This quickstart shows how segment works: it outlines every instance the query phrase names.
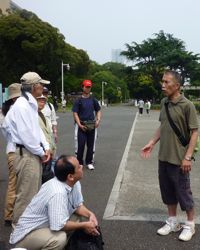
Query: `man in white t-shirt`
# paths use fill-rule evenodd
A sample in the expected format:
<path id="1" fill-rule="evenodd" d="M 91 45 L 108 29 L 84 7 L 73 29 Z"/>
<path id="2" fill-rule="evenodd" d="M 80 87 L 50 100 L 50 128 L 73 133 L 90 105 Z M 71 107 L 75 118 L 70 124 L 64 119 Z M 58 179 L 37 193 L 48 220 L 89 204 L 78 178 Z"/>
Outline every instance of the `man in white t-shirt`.
<path id="1" fill-rule="evenodd" d="M 142 113 L 143 114 L 144 102 L 141 98 L 138 102 L 139 113 L 141 117 Z"/>

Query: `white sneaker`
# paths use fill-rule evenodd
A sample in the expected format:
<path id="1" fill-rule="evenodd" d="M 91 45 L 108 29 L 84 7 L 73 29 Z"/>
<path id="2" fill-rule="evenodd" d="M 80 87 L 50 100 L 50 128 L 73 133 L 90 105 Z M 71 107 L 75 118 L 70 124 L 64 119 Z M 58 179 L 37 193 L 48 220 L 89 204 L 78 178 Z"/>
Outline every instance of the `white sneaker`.
<path id="1" fill-rule="evenodd" d="M 164 226 L 157 230 L 157 234 L 164 236 L 167 235 L 172 232 L 177 232 L 181 229 L 181 225 L 177 222 L 173 222 L 168 220 L 166 220 L 166 224 Z"/>
<path id="2" fill-rule="evenodd" d="M 88 164 L 87 166 L 89 170 L 94 170 L 95 169 L 93 165 L 94 164 Z"/>
<path id="3" fill-rule="evenodd" d="M 179 240 L 183 241 L 187 241 L 191 240 L 192 237 L 195 233 L 195 226 L 193 225 L 188 225 L 187 222 L 184 226 L 183 224 L 183 229 L 180 235 L 179 236 Z"/>

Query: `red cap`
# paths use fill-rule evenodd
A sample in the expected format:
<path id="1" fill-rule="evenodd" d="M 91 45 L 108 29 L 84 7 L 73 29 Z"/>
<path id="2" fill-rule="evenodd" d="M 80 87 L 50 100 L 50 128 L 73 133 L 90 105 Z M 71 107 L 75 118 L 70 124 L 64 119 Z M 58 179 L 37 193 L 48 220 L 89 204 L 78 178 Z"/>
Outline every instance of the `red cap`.
<path id="1" fill-rule="evenodd" d="M 84 80 L 82 84 L 83 86 L 88 87 L 92 87 L 92 81 L 90 80 Z"/>

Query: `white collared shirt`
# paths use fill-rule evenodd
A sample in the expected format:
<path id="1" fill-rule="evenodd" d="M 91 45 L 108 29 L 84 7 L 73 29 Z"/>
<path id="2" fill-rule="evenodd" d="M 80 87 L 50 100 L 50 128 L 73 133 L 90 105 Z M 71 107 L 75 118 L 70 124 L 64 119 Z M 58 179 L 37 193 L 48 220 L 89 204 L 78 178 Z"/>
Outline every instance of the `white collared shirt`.
<path id="1" fill-rule="evenodd" d="M 6 139 L 7 142 L 6 151 L 7 154 L 11 152 L 15 152 L 16 151 L 16 147 L 15 143 L 12 142 L 12 140 L 11 136 L 7 136 L 7 134 L 5 128 L 3 126 L 5 118 L 2 113 L 2 119 L 1 117 L 2 121 L 1 128 L 3 134 Z M 11 109 L 13 105 L 11 105 L 10 109 Z"/>
<path id="2" fill-rule="evenodd" d="M 6 154 L 13 152 L 15 152 L 16 151 L 16 147 L 15 143 L 14 143 L 10 141 L 7 142 L 6 150 Z"/>
<path id="3" fill-rule="evenodd" d="M 45 137 L 39 125 L 38 116 L 38 107 L 37 102 L 31 94 L 27 92 L 26 94 L 29 98 L 29 100 L 23 97 L 19 97 L 16 101 L 13 106 L 8 112 L 5 118 L 4 122 L 2 126 L 7 140 L 15 144 L 20 144 L 22 145 L 33 154 L 40 156 L 44 156 L 44 151 L 40 144 L 41 142 L 46 150 L 49 150 L 49 145 L 45 138 Z"/>
<path id="4" fill-rule="evenodd" d="M 57 126 L 57 121 L 55 109 L 53 105 L 54 104 L 49 103 L 49 102 L 47 103 L 46 103 L 44 107 L 41 111 L 44 115 L 51 129 L 51 133 L 53 131 L 52 128 L 53 125 Z M 51 106 L 51 110 L 49 106 L 50 105 Z M 48 104 L 48 103 L 50 104 L 49 105 Z"/>
<path id="5" fill-rule="evenodd" d="M 72 188 L 65 183 L 60 181 L 55 177 L 45 183 L 44 183 L 39 191 L 33 198 L 29 204 L 20 218 L 13 232 L 10 237 L 10 243 L 14 244 L 18 242 L 24 238 L 27 234 L 34 230 L 47 227 L 54 231 L 60 231 L 64 226 L 71 216 L 79 206 L 83 204 L 83 199 L 81 191 L 81 186 L 79 180 Z"/>

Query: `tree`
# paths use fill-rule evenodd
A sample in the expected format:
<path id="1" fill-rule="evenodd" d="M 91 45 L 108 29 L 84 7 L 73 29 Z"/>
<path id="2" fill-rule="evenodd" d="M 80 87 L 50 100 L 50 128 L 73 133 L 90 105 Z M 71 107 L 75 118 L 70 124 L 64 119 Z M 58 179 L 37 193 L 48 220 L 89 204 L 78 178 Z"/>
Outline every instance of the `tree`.
<path id="1" fill-rule="evenodd" d="M 120 79 L 114 75 L 109 71 L 107 71 L 103 70 L 105 71 L 100 71 L 95 73 L 91 78 L 94 83 L 93 89 L 92 90 L 95 96 L 99 99 L 101 99 L 102 95 L 102 82 L 106 82 L 107 84 L 104 88 L 104 94 L 106 100 L 107 98 L 109 102 L 120 102 L 121 98 L 125 99 L 125 95 L 127 98 L 129 95 L 127 88 L 127 86 L 124 80 Z M 120 88 L 121 93 L 119 96 L 119 90 Z"/>
<path id="2" fill-rule="evenodd" d="M 81 78 L 88 74 L 90 61 L 86 52 L 82 50 L 79 50 L 65 42 L 65 37 L 60 33 L 58 29 L 45 22 L 41 21 L 36 15 L 28 11 L 24 10 L 5 16 L 0 16 L 0 48 L 1 46 L 0 55 L 1 60 L 0 75 L 0 80 L 6 86 L 13 82 L 19 81 L 21 75 L 28 71 L 35 71 L 45 78 L 51 81 L 51 88 L 57 96 L 61 90 L 61 61 L 70 64 L 71 68 L 70 73 L 72 79 Z"/>
<path id="3" fill-rule="evenodd" d="M 154 35 L 156 38 L 150 38 L 144 41 L 140 44 L 133 42 L 131 45 L 127 44 L 126 45 L 127 50 L 123 51 L 122 55 L 126 56 L 133 64 L 136 69 L 130 70 L 129 68 L 129 73 L 135 73 L 134 77 L 129 76 L 129 81 L 132 77 L 137 83 L 138 87 L 142 88 L 143 83 L 139 81 L 141 81 L 141 73 L 147 79 L 152 79 L 152 81 L 149 81 L 149 87 L 154 88 L 153 92 L 157 93 L 157 97 L 159 96 L 160 84 L 160 80 L 164 70 L 166 68 L 177 70 L 181 73 L 183 80 L 187 77 L 192 77 L 195 73 L 198 65 L 199 55 L 195 55 L 191 52 L 187 52 L 183 41 L 179 39 L 175 38 L 170 34 L 166 34 L 162 31 L 158 32 L 160 33 Z M 129 87 L 134 84 L 129 83 Z"/>
<path id="4" fill-rule="evenodd" d="M 109 71 L 114 75 L 120 79 L 124 79 L 125 77 L 125 70 L 126 66 L 120 63 L 112 62 L 108 62 L 102 65 L 103 70 L 105 70 Z"/>

